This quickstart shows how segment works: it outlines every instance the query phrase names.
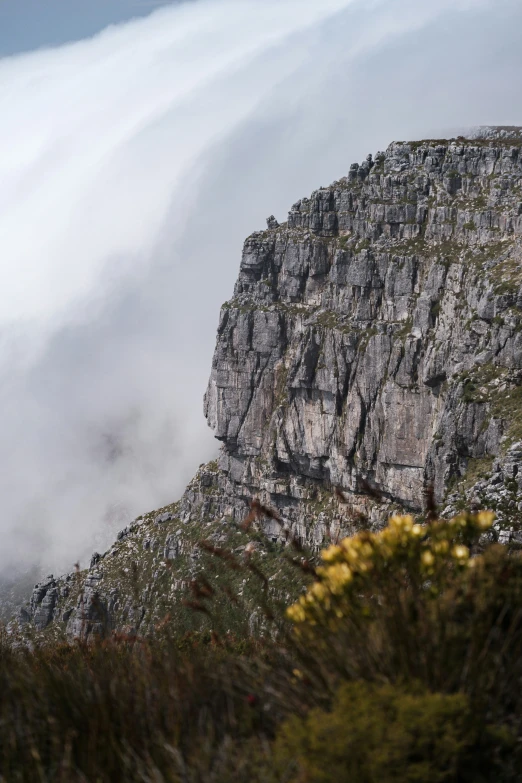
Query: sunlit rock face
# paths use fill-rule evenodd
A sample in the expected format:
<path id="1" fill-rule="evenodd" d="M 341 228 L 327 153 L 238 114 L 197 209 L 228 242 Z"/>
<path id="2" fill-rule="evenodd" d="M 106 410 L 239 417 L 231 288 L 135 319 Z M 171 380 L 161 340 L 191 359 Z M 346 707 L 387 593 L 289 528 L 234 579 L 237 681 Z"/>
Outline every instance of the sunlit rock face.
<path id="1" fill-rule="evenodd" d="M 358 493 L 366 481 L 392 500 L 414 509 L 421 509 L 426 488 L 432 485 L 440 501 L 452 480 L 465 472 L 469 461 L 497 456 L 516 436 L 516 401 L 519 397 L 522 365 L 522 139 L 517 129 L 488 129 L 481 138 L 392 144 L 388 150 L 351 167 L 346 177 L 294 204 L 284 225 L 270 218 L 268 229 L 247 238 L 233 298 L 223 306 L 205 408 L 208 421 L 223 444 L 220 463 L 232 495 L 262 493 L 276 505 L 292 508 L 315 482 L 334 485 L 349 493 Z"/>

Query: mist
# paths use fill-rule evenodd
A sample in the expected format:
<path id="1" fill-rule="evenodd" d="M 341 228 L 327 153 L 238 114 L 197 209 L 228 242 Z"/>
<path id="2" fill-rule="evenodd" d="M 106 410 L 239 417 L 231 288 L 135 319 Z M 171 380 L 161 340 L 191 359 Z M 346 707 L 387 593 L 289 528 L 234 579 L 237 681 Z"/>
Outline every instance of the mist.
<path id="1" fill-rule="evenodd" d="M 231 296 L 244 238 L 274 213 L 281 222 L 295 200 L 347 173 L 350 164 L 398 139 L 444 136 L 451 129 L 487 124 L 522 125 L 518 88 L 522 74 L 521 7 L 516 0 L 312 0 L 198 0 L 161 8 L 143 19 L 115 26 L 79 43 L 0 59 L 0 99 L 4 111 L 0 128 L 0 256 L 2 263 L 0 323 L 0 575 L 38 563 L 48 571 L 67 570 L 110 545 L 116 531 L 136 515 L 176 500 L 199 464 L 215 456 L 218 448 L 202 415 L 202 399 L 210 367 L 220 304 Z"/>

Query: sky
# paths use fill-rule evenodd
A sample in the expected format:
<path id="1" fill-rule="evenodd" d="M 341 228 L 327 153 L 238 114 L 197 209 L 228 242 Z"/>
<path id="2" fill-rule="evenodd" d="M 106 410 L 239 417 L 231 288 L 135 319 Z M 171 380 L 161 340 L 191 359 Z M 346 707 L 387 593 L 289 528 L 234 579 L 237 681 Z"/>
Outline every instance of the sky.
<path id="1" fill-rule="evenodd" d="M 94 35 L 110 25 L 117 25 L 135 18 L 147 16 L 160 7 L 177 4 L 171 0 L 0 0 L 0 56 L 7 56 L 64 44 L 90 37 Z"/>
<path id="2" fill-rule="evenodd" d="M 136 515 L 176 500 L 199 464 L 215 456 L 217 447 L 202 415 L 202 400 L 209 373 L 220 304 L 232 295 L 244 238 L 274 213 L 281 222 L 295 200 L 346 174 L 351 163 L 386 147 L 392 140 L 447 135 L 448 130 L 483 124 L 522 125 L 518 88 L 522 74 L 522 8 L 518 0 L 275 0 L 204 0 L 150 5 L 129 0 L 0 0 L 0 208 L 0 433 L 0 575 L 38 562 L 47 573 L 67 570 L 110 545 L 116 531 Z"/>

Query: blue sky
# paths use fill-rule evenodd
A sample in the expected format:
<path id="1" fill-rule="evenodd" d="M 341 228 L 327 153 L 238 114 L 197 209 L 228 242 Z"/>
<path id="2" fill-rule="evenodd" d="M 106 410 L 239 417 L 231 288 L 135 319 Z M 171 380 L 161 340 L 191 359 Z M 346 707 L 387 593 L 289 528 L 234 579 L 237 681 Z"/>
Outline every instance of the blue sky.
<path id="1" fill-rule="evenodd" d="M 146 16 L 159 7 L 175 4 L 175 0 L 0 0 L 0 57 L 7 56 L 40 48 L 54 46 L 92 36 L 109 25 L 120 23 L 133 18 Z"/>

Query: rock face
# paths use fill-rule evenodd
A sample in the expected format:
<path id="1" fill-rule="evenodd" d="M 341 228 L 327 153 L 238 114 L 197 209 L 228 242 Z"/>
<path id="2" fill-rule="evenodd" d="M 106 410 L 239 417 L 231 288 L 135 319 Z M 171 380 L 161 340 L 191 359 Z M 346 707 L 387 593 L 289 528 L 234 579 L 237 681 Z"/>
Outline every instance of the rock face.
<path id="1" fill-rule="evenodd" d="M 205 400 L 206 417 L 223 445 L 220 466 L 230 482 L 230 495 L 263 494 L 278 506 L 297 506 L 303 495 L 303 485 L 319 481 L 356 494 L 366 481 L 392 500 L 418 511 L 427 485 L 433 485 L 439 502 L 451 481 L 466 471 L 468 461 L 499 456 L 503 446 L 515 433 L 513 398 L 520 400 L 522 369 L 522 152 L 520 139 L 501 136 L 493 139 L 394 143 L 386 151 L 350 167 L 348 176 L 293 205 L 286 223 L 252 235 L 246 241 L 233 299 L 222 307 L 211 377 Z"/>
<path id="2" fill-rule="evenodd" d="M 38 585 L 19 621 L 50 633 L 85 639 L 114 630 L 143 633 L 151 630 L 180 603 L 183 592 L 205 567 L 198 541 L 233 549 L 236 557 L 257 556 L 270 582 L 287 600 L 292 579 L 283 580 L 281 550 L 293 536 L 313 550 L 362 526 L 382 526 L 393 507 L 421 511 L 426 491 L 433 494 L 448 516 L 466 504 L 490 507 L 499 511 L 499 538 L 522 547 L 522 538 L 515 520 L 522 509 L 522 141 L 520 129 L 499 128 L 472 134 L 478 138 L 392 144 L 387 150 L 351 166 L 346 177 L 296 203 L 282 225 L 271 215 L 266 229 L 247 238 L 233 298 L 223 306 L 205 406 L 206 416 L 222 446 L 218 462 L 202 466 L 178 503 L 145 515 L 123 529 L 108 553 L 94 554 L 88 571 Z M 265 535 L 250 548 L 240 528 L 254 497 L 277 512 L 256 521 Z"/>
<path id="3" fill-rule="evenodd" d="M 33 611 L 33 620 L 36 627 L 40 630 L 44 629 L 50 623 L 53 618 L 53 614 L 57 599 L 57 588 L 53 579 L 51 582 L 42 586 L 36 586 L 31 599 L 31 607 Z"/>
<path id="4" fill-rule="evenodd" d="M 110 618 L 105 598 L 99 593 L 98 584 L 102 577 L 98 573 L 91 571 L 83 581 L 81 591 L 76 602 L 76 607 L 68 610 L 62 616 L 62 620 L 67 623 L 66 630 L 69 637 L 86 640 L 93 636 L 100 638 L 107 636 L 111 628 Z"/>
<path id="5" fill-rule="evenodd" d="M 469 475 L 460 490 L 449 494 L 447 498 L 448 505 L 443 511 L 444 516 L 455 516 L 461 508 L 467 508 L 475 511 L 486 508 L 495 511 L 496 521 L 494 531 L 499 542 L 522 548 L 522 442 L 518 442 L 509 447 L 502 459 L 497 459 L 490 465 L 484 465 L 484 461 L 478 461 L 479 475 L 472 481 Z"/>

